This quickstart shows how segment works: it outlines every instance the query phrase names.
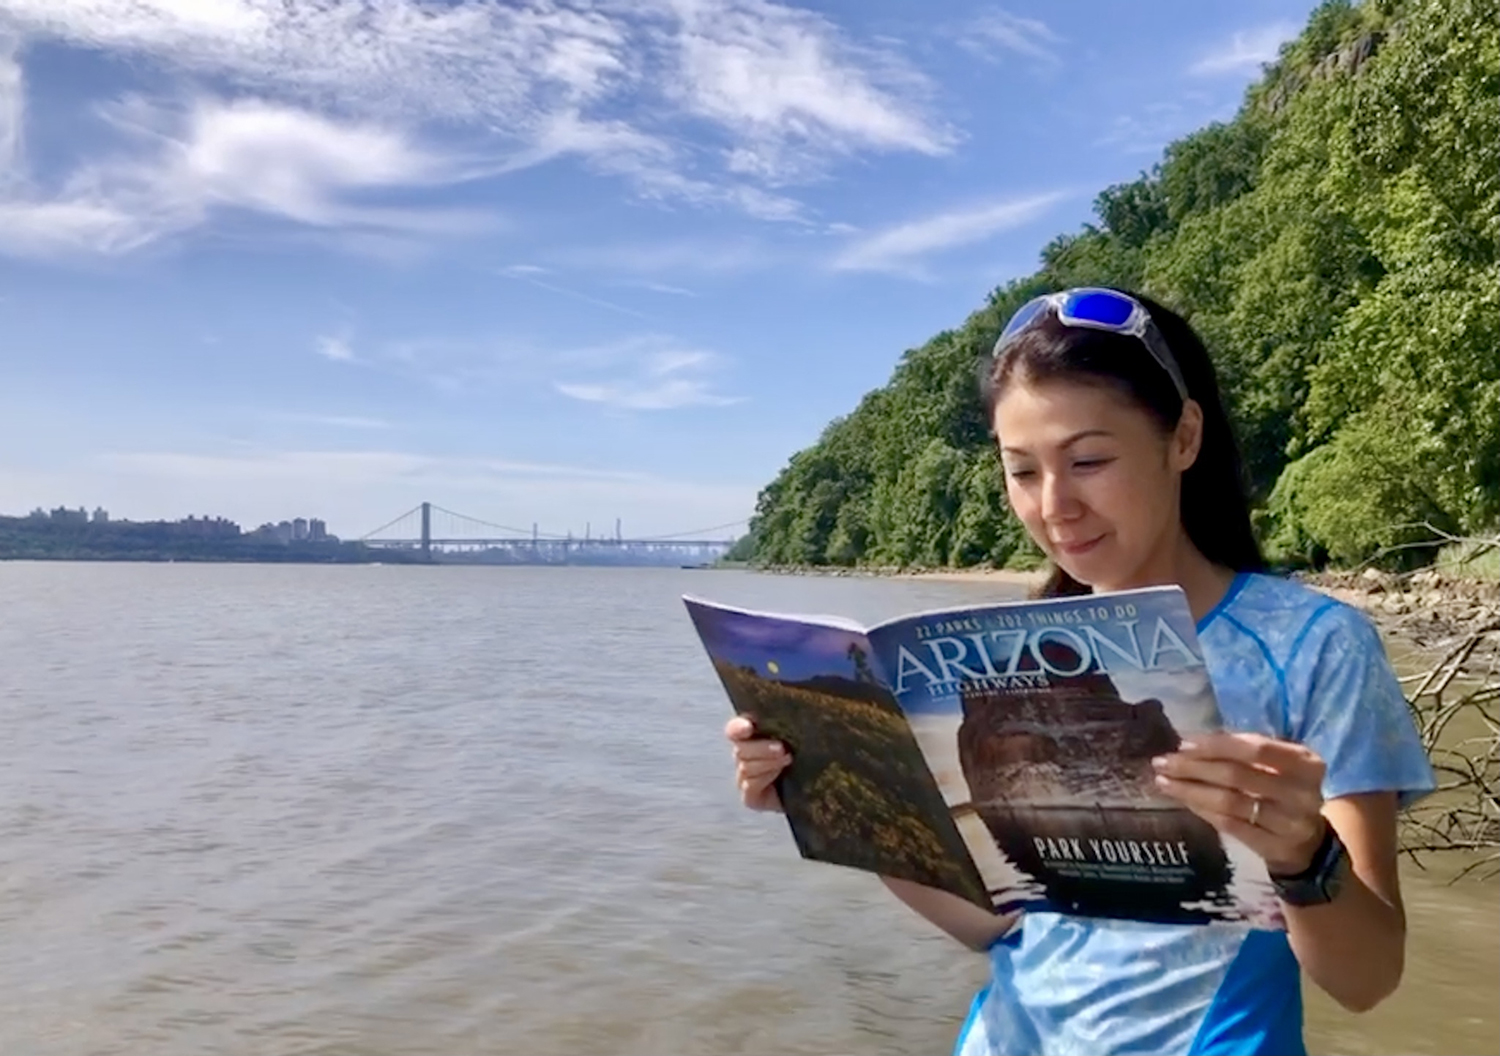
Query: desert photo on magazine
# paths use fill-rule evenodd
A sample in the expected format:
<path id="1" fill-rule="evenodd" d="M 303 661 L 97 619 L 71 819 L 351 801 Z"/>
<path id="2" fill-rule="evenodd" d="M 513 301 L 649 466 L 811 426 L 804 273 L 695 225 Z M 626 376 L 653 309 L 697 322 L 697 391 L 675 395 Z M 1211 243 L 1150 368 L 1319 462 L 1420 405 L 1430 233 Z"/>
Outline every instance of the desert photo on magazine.
<path id="1" fill-rule="evenodd" d="M 1183 923 L 1239 921 L 1281 927 L 1279 910 L 1263 866 L 1254 854 L 1157 790 L 1151 759 L 1174 750 L 1194 733 L 1218 728 L 1218 712 L 1188 610 L 1172 592 L 1143 591 L 964 614 L 939 613 L 902 620 L 871 632 L 878 654 L 891 658 L 893 688 L 999 910 L 1021 906 L 1078 914 Z"/>

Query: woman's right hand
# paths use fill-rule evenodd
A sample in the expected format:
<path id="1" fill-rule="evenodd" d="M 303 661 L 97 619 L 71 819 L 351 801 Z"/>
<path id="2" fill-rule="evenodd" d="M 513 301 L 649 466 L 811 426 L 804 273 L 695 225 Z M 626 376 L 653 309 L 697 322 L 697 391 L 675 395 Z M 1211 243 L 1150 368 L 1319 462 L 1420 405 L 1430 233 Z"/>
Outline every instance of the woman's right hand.
<path id="1" fill-rule="evenodd" d="M 751 721 L 738 715 L 729 721 L 725 728 L 725 736 L 731 743 L 736 764 L 737 781 L 743 803 L 751 809 L 765 811 L 782 811 L 782 806 L 774 782 L 791 761 L 791 757 L 784 744 L 779 741 L 758 737 Z"/>

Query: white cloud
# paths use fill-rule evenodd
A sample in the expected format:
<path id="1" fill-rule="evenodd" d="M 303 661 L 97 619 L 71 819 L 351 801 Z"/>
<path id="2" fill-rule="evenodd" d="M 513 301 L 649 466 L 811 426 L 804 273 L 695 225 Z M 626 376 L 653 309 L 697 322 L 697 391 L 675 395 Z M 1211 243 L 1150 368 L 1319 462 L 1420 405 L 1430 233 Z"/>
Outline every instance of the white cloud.
<path id="1" fill-rule="evenodd" d="M 568 352 L 557 358 L 575 377 L 553 383 L 558 391 L 572 398 L 628 410 L 666 410 L 692 406 L 722 406 L 740 402 L 742 398 L 720 394 L 714 387 L 715 376 L 724 364 L 723 357 L 710 352 L 682 347 L 670 339 L 647 334 L 608 345 Z"/>
<path id="2" fill-rule="evenodd" d="M 837 270 L 860 271 L 884 271 L 907 274 L 919 273 L 922 257 L 958 246 L 984 241 L 999 233 L 1039 218 L 1066 196 L 1061 191 L 1027 197 L 1006 199 L 942 213 L 903 223 L 873 234 L 857 238 L 833 259 L 832 266 Z"/>
<path id="3" fill-rule="evenodd" d="M 827 152 L 867 148 L 938 154 L 952 148 L 953 134 L 925 120 L 919 109 L 904 100 L 920 97 L 926 83 L 886 54 L 857 49 L 842 40 L 834 26 L 821 16 L 758 0 L 713 3 L 683 0 L 675 5 L 681 19 L 675 96 L 688 111 L 717 122 L 739 139 L 726 154 L 730 171 L 779 180 L 803 171 L 810 159 Z"/>
<path id="4" fill-rule="evenodd" d="M 468 164 L 422 147 L 401 133 L 370 122 L 340 121 L 312 112 L 255 99 L 228 102 L 204 98 L 184 109 L 161 108 L 135 98 L 104 109 L 105 118 L 131 146 L 117 155 L 86 163 L 51 190 L 37 188 L 23 175 L 0 195 L 0 250 L 39 256 L 85 251 L 116 255 L 207 223 L 220 213 L 242 211 L 310 227 L 376 234 L 456 236 L 493 226 L 492 217 L 458 211 L 367 204 L 369 194 L 456 182 L 472 175 Z"/>
<path id="5" fill-rule="evenodd" d="M 1041 20 L 1016 15 L 1001 9 L 995 8 L 981 13 L 962 29 L 960 40 L 966 49 L 988 59 L 995 59 L 994 48 L 998 47 L 1034 59 L 1049 63 L 1058 62 L 1056 46 L 1064 40 Z"/>
<path id="6" fill-rule="evenodd" d="M 354 362 L 356 358 L 350 337 L 345 334 L 319 336 L 316 340 L 315 347 L 319 355 L 335 362 Z"/>
<path id="7" fill-rule="evenodd" d="M 192 168 L 215 162 L 254 165 L 260 158 L 242 153 L 256 136 L 312 149 L 312 158 L 299 170 L 280 157 L 276 172 L 288 181 L 268 190 L 278 208 L 311 209 L 320 219 L 349 219 L 316 190 L 392 184 L 428 167 L 406 130 L 434 124 L 483 146 L 491 174 L 575 156 L 600 172 L 623 178 L 645 197 L 732 209 L 768 220 L 799 219 L 802 206 L 771 187 L 819 173 L 834 159 L 863 151 L 946 152 L 957 138 L 922 102 L 931 94 L 928 82 L 891 53 L 857 45 L 827 19 L 766 0 L 646 0 L 642 3 L 462 0 L 441 4 L 418 0 L 321 0 L 317 3 L 244 0 L 0 0 L 0 16 L 24 41 L 45 40 L 147 60 L 260 100 L 282 116 L 220 114 L 213 130 L 230 138 L 230 145 L 200 134 L 185 162 L 213 188 L 228 188 L 238 203 L 255 206 L 257 191 L 235 170 Z M 353 148 L 358 171 L 338 165 L 339 152 L 311 137 L 313 112 L 343 131 L 338 143 Z M 356 217 L 386 227 L 414 223 L 410 215 L 379 215 L 367 210 Z M 693 148 L 706 130 L 718 149 Z"/>
<path id="8" fill-rule="evenodd" d="M 1218 45 L 1200 56 L 1189 68 L 1189 73 L 1196 76 L 1209 76 L 1227 74 L 1254 74 L 1262 65 L 1273 62 L 1278 58 L 1280 45 L 1296 36 L 1300 30 L 1294 23 L 1278 22 L 1250 30 L 1235 32 L 1229 40 Z"/>

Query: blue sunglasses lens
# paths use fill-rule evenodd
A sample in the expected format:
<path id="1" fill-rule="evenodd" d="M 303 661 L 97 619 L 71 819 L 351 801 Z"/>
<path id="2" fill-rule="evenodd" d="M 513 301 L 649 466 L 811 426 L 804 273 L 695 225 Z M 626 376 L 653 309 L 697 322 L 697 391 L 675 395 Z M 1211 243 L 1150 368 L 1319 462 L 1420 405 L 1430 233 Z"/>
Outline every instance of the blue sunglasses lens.
<path id="1" fill-rule="evenodd" d="M 1038 296 L 1017 310 L 1005 327 L 1000 336 L 1002 341 L 1023 329 L 1030 323 L 1045 306 L 1048 298 Z"/>
<path id="2" fill-rule="evenodd" d="M 1062 314 L 1066 317 L 1110 327 L 1121 327 L 1128 321 L 1135 308 L 1134 302 L 1119 295 L 1106 291 L 1089 291 L 1070 294 L 1062 306 Z"/>

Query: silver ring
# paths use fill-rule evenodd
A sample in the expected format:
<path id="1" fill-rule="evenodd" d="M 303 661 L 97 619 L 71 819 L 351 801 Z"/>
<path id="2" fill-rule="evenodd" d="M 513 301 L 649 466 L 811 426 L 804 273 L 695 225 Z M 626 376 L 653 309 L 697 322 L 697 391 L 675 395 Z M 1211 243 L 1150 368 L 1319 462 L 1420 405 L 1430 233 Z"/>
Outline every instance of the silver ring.
<path id="1" fill-rule="evenodd" d="M 1258 823 L 1261 810 L 1262 801 L 1258 798 L 1252 798 L 1252 806 L 1248 821 L 1251 826 L 1258 826 Z"/>

